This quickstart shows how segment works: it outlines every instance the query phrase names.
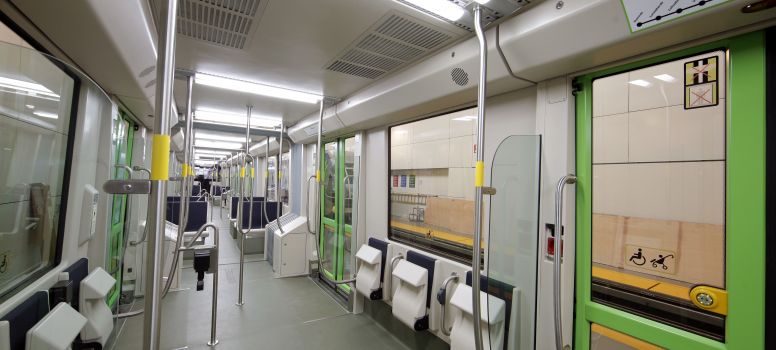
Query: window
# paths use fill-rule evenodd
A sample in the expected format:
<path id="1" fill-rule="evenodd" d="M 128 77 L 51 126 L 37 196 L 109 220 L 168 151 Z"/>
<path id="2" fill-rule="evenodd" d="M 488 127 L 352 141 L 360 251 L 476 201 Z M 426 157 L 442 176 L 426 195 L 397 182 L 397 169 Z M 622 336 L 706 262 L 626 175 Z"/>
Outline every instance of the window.
<path id="1" fill-rule="evenodd" d="M 32 49 L 6 43 L 0 43 L 0 128 L 0 298 L 8 297 L 13 290 L 56 263 L 63 223 L 64 211 L 62 207 L 66 201 L 68 162 L 68 148 L 72 139 L 70 133 L 73 92 L 78 81 L 62 71 L 52 59 Z"/>
<path id="2" fill-rule="evenodd" d="M 693 305 L 692 290 L 702 287 L 724 293 L 725 285 L 726 140 L 725 81 L 726 57 L 725 52 L 717 51 L 660 64 L 598 79 L 593 82 L 592 232 L 593 300 L 604 303 L 716 339 L 724 338 L 724 314 L 711 309 L 705 310 Z"/>
<path id="3" fill-rule="evenodd" d="M 467 263 L 471 263 L 474 226 L 474 183 L 476 148 L 477 109 L 469 109 L 397 126 L 390 128 L 389 228 L 390 238 Z"/>

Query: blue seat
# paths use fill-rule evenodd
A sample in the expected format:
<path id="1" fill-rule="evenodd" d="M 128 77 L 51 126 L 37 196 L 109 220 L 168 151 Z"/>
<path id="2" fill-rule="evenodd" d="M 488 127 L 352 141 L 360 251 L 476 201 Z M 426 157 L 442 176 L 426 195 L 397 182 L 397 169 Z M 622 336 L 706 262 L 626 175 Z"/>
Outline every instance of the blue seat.
<path id="1" fill-rule="evenodd" d="M 26 335 L 28 331 L 44 318 L 46 314 L 50 311 L 49 306 L 48 293 L 44 291 L 38 291 L 18 306 L 0 318 L 0 320 L 9 322 L 10 334 L 9 344 L 11 350 L 25 350 L 26 346 Z"/>

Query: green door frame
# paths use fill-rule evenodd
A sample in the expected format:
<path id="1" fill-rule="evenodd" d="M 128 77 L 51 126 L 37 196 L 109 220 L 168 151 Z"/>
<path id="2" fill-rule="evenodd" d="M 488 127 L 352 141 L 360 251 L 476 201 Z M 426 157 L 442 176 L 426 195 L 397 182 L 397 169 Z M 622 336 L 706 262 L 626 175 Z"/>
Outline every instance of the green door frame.
<path id="1" fill-rule="evenodd" d="M 122 266 L 117 266 L 123 254 L 128 199 L 127 195 L 114 195 L 114 199 L 111 211 L 111 218 L 107 246 L 108 251 L 107 262 L 107 266 L 109 270 L 115 269 L 116 271 L 112 276 L 116 279 L 116 283 L 114 287 L 108 295 L 108 305 L 112 308 L 116 305 L 121 293 L 121 288 L 123 277 L 123 270 Z M 118 122 L 127 124 L 126 139 L 120 140 L 115 150 L 115 165 L 121 164 L 123 152 L 125 160 L 131 163 L 134 135 L 134 123 L 127 117 L 125 112 L 120 109 Z M 114 168 L 114 179 L 125 179 L 129 176 L 124 169 Z M 118 221 L 113 220 L 115 215 L 118 215 Z"/>
<path id="2" fill-rule="evenodd" d="M 577 151 L 576 166 L 578 179 L 576 191 L 577 221 L 576 300 L 575 313 L 575 349 L 590 349 L 590 323 L 596 323 L 661 347 L 672 349 L 764 349 L 765 331 L 765 128 L 765 33 L 754 32 L 583 76 L 576 79 L 579 89 L 576 95 Z M 724 343 L 716 341 L 592 301 L 591 297 L 592 237 L 591 233 L 592 199 L 592 82 L 596 78 L 718 49 L 729 49 L 727 114 L 726 239 L 726 284 L 729 310 L 726 320 L 726 338 Z"/>
<path id="3" fill-rule="evenodd" d="M 323 147 L 322 151 L 318 155 L 321 159 L 321 164 L 325 164 L 324 150 L 327 144 L 336 143 L 337 149 L 335 160 L 336 164 L 335 197 L 335 207 L 333 220 L 324 216 L 325 190 L 325 182 L 321 181 L 320 193 L 321 225 L 319 229 L 323 233 L 325 226 L 335 227 L 337 236 L 337 246 L 335 268 L 334 275 L 325 269 L 322 271 L 329 279 L 336 280 L 341 280 L 345 278 L 344 274 L 345 256 L 345 234 L 352 234 L 352 225 L 344 223 L 344 218 L 345 198 L 344 194 L 345 166 L 345 141 L 351 137 L 342 137 L 337 139 L 322 143 Z M 319 254 L 325 254 L 324 234 L 319 235 Z M 345 284 L 341 284 L 337 286 L 346 293 L 350 293 L 351 289 L 349 285 Z M 321 179 L 326 179 L 326 166 L 324 165 L 321 170 Z"/>

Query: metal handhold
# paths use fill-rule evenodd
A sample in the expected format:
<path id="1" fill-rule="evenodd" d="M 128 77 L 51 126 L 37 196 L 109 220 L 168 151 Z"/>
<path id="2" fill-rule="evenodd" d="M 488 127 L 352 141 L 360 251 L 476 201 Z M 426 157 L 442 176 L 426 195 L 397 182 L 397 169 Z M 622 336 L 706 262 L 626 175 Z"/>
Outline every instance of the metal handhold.
<path id="1" fill-rule="evenodd" d="M 108 180 L 103 185 L 103 192 L 110 194 L 149 194 L 151 190 L 151 180 L 135 179 L 129 179 L 127 180 Z"/>
<path id="2" fill-rule="evenodd" d="M 494 187 L 482 187 L 482 191 L 483 195 L 489 195 L 491 196 L 496 195 L 497 191 Z"/>

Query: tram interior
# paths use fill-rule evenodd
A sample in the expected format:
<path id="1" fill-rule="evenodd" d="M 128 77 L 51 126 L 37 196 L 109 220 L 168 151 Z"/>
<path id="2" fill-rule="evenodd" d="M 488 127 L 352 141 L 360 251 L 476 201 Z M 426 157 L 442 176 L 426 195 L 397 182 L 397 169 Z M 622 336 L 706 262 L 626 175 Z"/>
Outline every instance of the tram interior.
<path id="1" fill-rule="evenodd" d="M 679 0 L 671 2 L 623 0 L 159 0 L 85 1 L 0 0 L 0 350 L 99 349 L 417 349 L 492 350 L 764 349 L 776 347 L 775 303 L 766 300 L 775 282 L 769 209 L 774 197 L 772 148 L 776 57 L 776 2 L 768 0 Z"/>

